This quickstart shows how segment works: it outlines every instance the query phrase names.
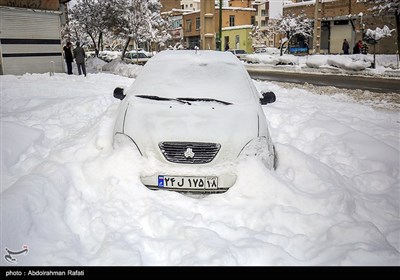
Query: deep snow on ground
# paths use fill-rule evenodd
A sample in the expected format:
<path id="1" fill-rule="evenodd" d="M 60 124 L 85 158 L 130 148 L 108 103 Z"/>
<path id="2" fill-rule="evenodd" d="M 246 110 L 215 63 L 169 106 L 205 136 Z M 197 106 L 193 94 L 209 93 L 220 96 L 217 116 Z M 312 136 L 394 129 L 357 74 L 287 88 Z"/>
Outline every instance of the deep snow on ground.
<path id="1" fill-rule="evenodd" d="M 47 74 L 1 77 L 1 249 L 20 250 L 26 244 L 29 248 L 29 254 L 15 256 L 19 265 L 400 265 L 400 174 L 400 118 L 398 108 L 383 100 L 378 111 L 367 102 L 357 103 L 342 92 L 323 95 L 301 87 L 254 81 L 259 90 L 274 90 L 277 96 L 277 102 L 264 107 L 279 157 L 279 165 L 276 171 L 268 171 L 256 160 L 247 160 L 238 165 L 238 181 L 227 193 L 196 197 L 165 191 L 150 191 L 140 183 L 139 173 L 154 164 L 136 158 L 133 151 L 128 148 L 117 150 L 112 149 L 112 130 L 119 101 L 111 96 L 115 86 L 128 87 L 135 79 L 99 72 L 83 77 L 60 74 L 51 77 Z M 2 256 L 1 265 L 10 265 Z"/>

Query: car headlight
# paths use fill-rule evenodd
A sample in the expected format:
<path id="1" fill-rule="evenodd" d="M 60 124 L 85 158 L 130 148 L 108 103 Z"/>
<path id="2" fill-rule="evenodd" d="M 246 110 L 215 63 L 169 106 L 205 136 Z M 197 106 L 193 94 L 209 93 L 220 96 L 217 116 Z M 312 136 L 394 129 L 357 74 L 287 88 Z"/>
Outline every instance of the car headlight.
<path id="1" fill-rule="evenodd" d="M 131 147 L 137 151 L 138 155 L 142 156 L 142 154 L 139 148 L 133 139 L 127 135 L 122 133 L 116 133 L 114 136 L 113 146 L 114 148 L 125 147 Z"/>
<path id="2" fill-rule="evenodd" d="M 239 156 L 239 160 L 245 159 L 249 157 L 254 157 L 260 159 L 267 168 L 271 169 L 275 168 L 275 150 L 271 140 L 266 137 L 257 137 L 250 141 L 241 151 Z"/>

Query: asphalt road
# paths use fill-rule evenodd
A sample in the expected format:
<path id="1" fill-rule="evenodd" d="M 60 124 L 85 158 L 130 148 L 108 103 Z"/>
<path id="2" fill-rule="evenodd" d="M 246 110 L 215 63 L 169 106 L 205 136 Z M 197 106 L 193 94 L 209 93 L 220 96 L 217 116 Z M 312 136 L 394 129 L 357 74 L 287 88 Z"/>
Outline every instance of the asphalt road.
<path id="1" fill-rule="evenodd" d="M 392 79 L 369 77 L 337 75 L 325 74 L 299 73 L 278 71 L 274 71 L 251 69 L 247 69 L 252 78 L 261 80 L 283 82 L 304 84 L 307 83 L 319 86 L 333 86 L 338 88 L 355 89 L 367 90 L 375 92 L 380 92 L 384 93 L 391 92 L 400 93 L 400 79 Z"/>

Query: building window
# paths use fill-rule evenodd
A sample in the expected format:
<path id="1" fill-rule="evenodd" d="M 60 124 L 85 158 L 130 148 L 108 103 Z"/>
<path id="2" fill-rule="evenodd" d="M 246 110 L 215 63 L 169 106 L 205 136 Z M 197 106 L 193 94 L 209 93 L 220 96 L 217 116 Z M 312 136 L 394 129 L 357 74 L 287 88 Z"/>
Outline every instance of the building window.
<path id="1" fill-rule="evenodd" d="M 266 26 L 266 21 L 265 20 L 261 20 L 261 25 L 262 27 Z"/>
<path id="2" fill-rule="evenodd" d="M 267 10 L 263 9 L 261 11 L 261 16 L 266 16 L 266 11 Z"/>
<path id="3" fill-rule="evenodd" d="M 251 16 L 251 25 L 256 25 L 255 16 Z"/>
<path id="4" fill-rule="evenodd" d="M 335 20 L 334 23 L 334 25 L 348 25 L 349 24 L 349 20 Z"/>
<path id="5" fill-rule="evenodd" d="M 200 17 L 196 18 L 196 30 L 200 30 L 200 18 L 198 18 Z"/>
<path id="6" fill-rule="evenodd" d="M 235 16 L 234 15 L 230 15 L 229 22 L 230 25 L 228 26 L 235 26 Z"/>
<path id="7" fill-rule="evenodd" d="M 192 21 L 193 20 L 190 19 L 186 20 L 186 30 L 187 32 L 191 32 L 192 28 Z"/>
<path id="8" fill-rule="evenodd" d="M 182 27 L 182 20 L 180 19 L 176 19 L 178 20 L 173 20 L 172 23 L 172 28 L 174 29 Z"/>

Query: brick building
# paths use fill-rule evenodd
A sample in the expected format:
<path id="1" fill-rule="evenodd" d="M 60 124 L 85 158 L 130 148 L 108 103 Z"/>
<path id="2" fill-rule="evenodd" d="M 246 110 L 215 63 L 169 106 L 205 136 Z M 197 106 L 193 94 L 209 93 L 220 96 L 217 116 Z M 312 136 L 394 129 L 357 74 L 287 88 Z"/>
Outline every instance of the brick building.
<path id="1" fill-rule="evenodd" d="M 356 0 L 327 0 L 323 1 L 319 0 L 311 1 L 306 1 L 296 0 L 291 4 L 284 5 L 283 10 L 283 15 L 298 15 L 302 14 L 309 18 L 314 20 L 314 35 L 308 45 L 316 47 L 319 43 L 320 53 L 341 53 L 343 39 L 347 39 L 352 48 L 357 41 L 363 39 L 363 32 L 367 29 L 374 29 L 378 27 L 382 28 L 386 24 L 390 29 L 395 29 L 395 20 L 394 16 L 375 16 L 368 10 L 372 7 Z M 376 47 L 376 53 L 394 54 L 397 50 L 396 40 L 397 34 L 394 32 L 391 37 L 382 39 Z M 315 9 L 315 1 L 319 1 L 319 10 Z M 317 21 L 315 19 L 317 14 Z"/>
<path id="2" fill-rule="evenodd" d="M 222 34 L 222 44 L 221 48 L 224 49 L 226 44 L 229 44 L 233 49 L 237 46 L 245 46 L 249 45 L 245 41 L 249 40 L 248 36 L 243 36 L 243 30 L 239 27 L 242 26 L 247 30 L 249 25 L 252 25 L 252 19 L 254 19 L 255 13 L 255 9 L 251 8 L 235 7 L 222 7 L 222 28 L 226 28 L 230 27 L 228 34 Z M 183 14 L 183 28 L 185 45 L 189 48 L 193 48 L 196 46 L 201 47 L 201 20 L 200 11 L 196 11 Z M 219 7 L 215 7 L 215 34 L 219 33 Z M 210 47 L 212 49 L 216 48 Z"/>
<path id="3" fill-rule="evenodd" d="M 174 9 L 181 9 L 181 0 L 160 0 L 160 2 L 162 5 L 162 9 L 161 11 L 162 13 L 172 11 Z"/>

